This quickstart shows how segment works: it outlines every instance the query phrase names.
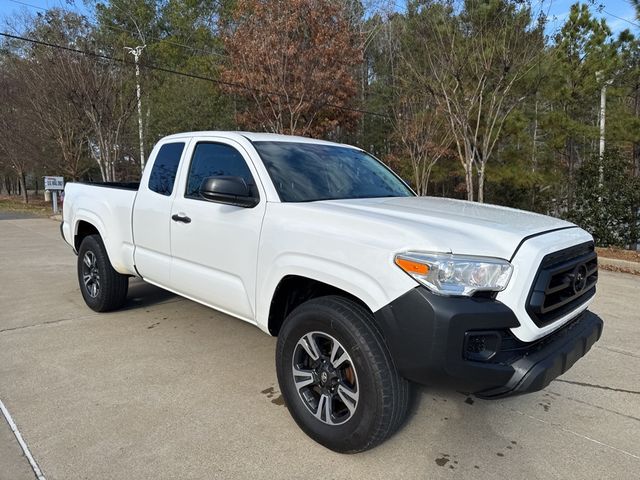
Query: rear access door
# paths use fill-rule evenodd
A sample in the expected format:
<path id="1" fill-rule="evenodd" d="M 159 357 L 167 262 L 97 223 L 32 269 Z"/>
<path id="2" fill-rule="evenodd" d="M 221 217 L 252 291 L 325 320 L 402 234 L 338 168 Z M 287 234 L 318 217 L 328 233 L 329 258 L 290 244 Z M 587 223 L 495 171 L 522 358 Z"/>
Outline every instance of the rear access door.
<path id="1" fill-rule="evenodd" d="M 179 167 L 181 159 L 189 143 L 189 138 L 162 141 L 155 146 L 150 158 L 155 160 L 149 163 L 143 175 L 133 209 L 132 221 L 135 246 L 135 262 L 138 273 L 146 280 L 162 286 L 168 286 L 171 274 L 171 253 L 170 230 L 171 225 L 170 214 L 176 191 L 175 184 L 180 171 Z"/>

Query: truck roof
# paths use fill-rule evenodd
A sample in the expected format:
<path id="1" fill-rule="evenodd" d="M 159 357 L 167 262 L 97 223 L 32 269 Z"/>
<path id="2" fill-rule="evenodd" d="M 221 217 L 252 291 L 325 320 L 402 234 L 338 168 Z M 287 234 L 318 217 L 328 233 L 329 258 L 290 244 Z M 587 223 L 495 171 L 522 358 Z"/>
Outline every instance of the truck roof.
<path id="1" fill-rule="evenodd" d="M 258 142 L 262 141 L 283 142 L 310 143 L 342 146 L 357 149 L 357 148 L 350 145 L 337 143 L 324 140 L 292 135 L 286 135 L 262 132 L 230 131 L 192 131 L 173 134 L 165 137 L 162 139 L 174 139 L 187 137 L 218 136 L 235 139 L 243 137 L 249 140 Z"/>

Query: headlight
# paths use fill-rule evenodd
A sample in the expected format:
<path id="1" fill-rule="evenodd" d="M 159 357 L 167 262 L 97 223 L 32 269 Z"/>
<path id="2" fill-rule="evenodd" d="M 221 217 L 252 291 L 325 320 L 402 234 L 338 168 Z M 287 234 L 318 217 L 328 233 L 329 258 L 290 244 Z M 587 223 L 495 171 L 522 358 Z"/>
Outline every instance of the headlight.
<path id="1" fill-rule="evenodd" d="M 505 289 L 509 281 L 512 271 L 512 265 L 505 260 L 495 258 L 467 256 L 449 254 L 414 252 L 406 252 L 395 255 L 395 264 L 416 280 L 438 294 L 445 295 L 471 296 L 478 291 L 501 291 Z"/>

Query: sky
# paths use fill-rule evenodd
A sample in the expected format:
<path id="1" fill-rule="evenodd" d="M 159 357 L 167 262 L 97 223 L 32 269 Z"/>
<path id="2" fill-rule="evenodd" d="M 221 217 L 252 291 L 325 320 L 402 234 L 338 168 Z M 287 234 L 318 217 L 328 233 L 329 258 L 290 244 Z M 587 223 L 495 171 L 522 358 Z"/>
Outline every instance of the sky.
<path id="1" fill-rule="evenodd" d="M 636 18 L 635 9 L 629 0 L 595 0 L 592 2 L 586 1 L 581 2 L 584 3 L 593 3 L 592 10 L 595 16 L 605 18 L 609 27 L 615 35 L 626 29 L 640 33 L 640 23 Z M 571 6 L 577 0 L 546 0 L 546 8 L 548 8 L 549 25 L 548 29 L 552 31 L 560 28 L 568 16 Z"/>
<path id="2" fill-rule="evenodd" d="M 627 28 L 640 34 L 640 22 L 636 18 L 634 9 L 629 0 L 583 0 L 583 3 L 594 3 L 592 10 L 596 16 L 605 18 L 614 35 Z M 25 10 L 33 13 L 54 7 L 61 7 L 85 13 L 88 11 L 83 0 L 0 0 L 0 19 Z M 544 11 L 548 12 L 549 22 L 547 33 L 551 34 L 560 28 L 569 13 L 570 7 L 577 0 L 532 0 L 533 5 L 537 8 L 544 8 Z M 391 0 L 389 5 L 395 5 L 397 9 L 401 10 L 405 0 Z"/>

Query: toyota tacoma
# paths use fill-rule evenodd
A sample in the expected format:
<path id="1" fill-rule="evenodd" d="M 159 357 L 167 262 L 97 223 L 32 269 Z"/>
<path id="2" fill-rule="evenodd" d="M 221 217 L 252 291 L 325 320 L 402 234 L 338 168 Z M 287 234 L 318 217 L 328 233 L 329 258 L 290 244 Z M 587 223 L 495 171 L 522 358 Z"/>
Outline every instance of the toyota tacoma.
<path id="1" fill-rule="evenodd" d="M 61 228 L 63 237 L 78 255 L 77 272 L 81 294 L 89 308 L 101 312 L 117 309 L 126 301 L 129 277 L 135 277 L 253 324 L 277 339 L 275 365 L 280 389 L 291 415 L 303 431 L 319 443 L 338 452 L 359 452 L 376 446 L 399 428 L 407 412 L 410 382 L 445 385 L 488 399 L 540 390 L 569 369 L 600 337 L 604 322 L 587 308 L 595 296 L 598 270 L 592 235 L 573 224 L 553 217 L 502 207 L 444 198 L 421 197 L 385 165 L 358 147 L 299 137 L 245 132 L 194 132 L 168 136 L 156 143 L 139 183 L 67 184 Z"/>

